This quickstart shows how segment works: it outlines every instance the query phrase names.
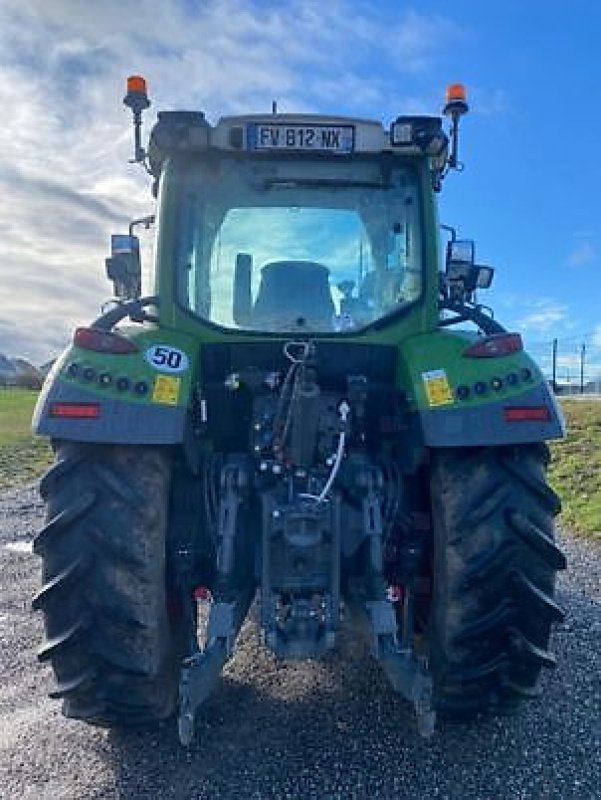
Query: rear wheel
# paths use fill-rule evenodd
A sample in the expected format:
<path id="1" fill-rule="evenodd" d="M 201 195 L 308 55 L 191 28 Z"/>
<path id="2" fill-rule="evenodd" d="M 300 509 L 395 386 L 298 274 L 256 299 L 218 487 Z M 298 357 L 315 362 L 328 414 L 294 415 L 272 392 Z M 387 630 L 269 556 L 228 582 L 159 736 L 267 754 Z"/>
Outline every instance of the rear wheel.
<path id="1" fill-rule="evenodd" d="M 167 717 L 175 711 L 179 673 L 181 627 L 168 612 L 165 567 L 165 554 L 169 498 L 170 462 L 166 451 L 149 447 L 103 446 L 60 443 L 57 449 L 57 462 L 42 479 L 40 491 L 47 504 L 47 522 L 35 540 L 34 551 L 43 557 L 43 587 L 33 600 L 33 607 L 44 611 L 46 640 L 39 652 L 39 659 L 51 662 L 58 684 L 50 696 L 63 699 L 63 714 L 105 726 L 143 724 Z"/>
<path id="2" fill-rule="evenodd" d="M 462 718 L 490 709 L 505 711 L 514 708 L 521 699 L 538 695 L 537 681 L 541 668 L 555 665 L 548 647 L 551 623 L 563 619 L 563 613 L 553 599 L 556 570 L 565 568 L 565 557 L 553 541 L 553 518 L 560 508 L 559 500 L 545 481 L 548 449 L 539 444 L 499 448 L 474 448 L 433 452 L 431 483 L 434 541 L 433 591 L 430 633 L 432 670 L 434 675 L 436 708 L 444 715 Z"/>

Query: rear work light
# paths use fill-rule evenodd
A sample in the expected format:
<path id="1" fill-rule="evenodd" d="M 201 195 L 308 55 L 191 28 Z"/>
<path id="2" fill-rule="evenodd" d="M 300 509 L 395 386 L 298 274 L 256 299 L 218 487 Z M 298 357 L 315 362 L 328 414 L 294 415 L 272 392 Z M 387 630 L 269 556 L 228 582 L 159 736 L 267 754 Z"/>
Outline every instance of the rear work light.
<path id="1" fill-rule="evenodd" d="M 473 358 L 493 358 L 503 356 L 523 350 L 523 343 L 520 334 L 516 333 L 500 333 L 490 335 L 480 339 L 470 346 L 463 352 L 463 356 Z"/>
<path id="2" fill-rule="evenodd" d="M 49 415 L 55 418 L 78 419 L 94 419 L 100 416 L 100 403 L 78 403 L 66 402 L 58 403 L 59 402 L 50 404 Z"/>
<path id="3" fill-rule="evenodd" d="M 99 352 L 113 354 L 129 354 L 138 352 L 139 348 L 135 343 L 124 337 L 114 333 L 99 330 L 92 328 L 81 327 L 76 329 L 73 340 L 76 345 L 84 349 Z"/>
<path id="4" fill-rule="evenodd" d="M 526 421 L 545 422 L 549 421 L 551 417 L 549 408 L 546 406 L 531 406 L 517 407 L 504 407 L 503 412 L 505 422 L 517 422 Z"/>

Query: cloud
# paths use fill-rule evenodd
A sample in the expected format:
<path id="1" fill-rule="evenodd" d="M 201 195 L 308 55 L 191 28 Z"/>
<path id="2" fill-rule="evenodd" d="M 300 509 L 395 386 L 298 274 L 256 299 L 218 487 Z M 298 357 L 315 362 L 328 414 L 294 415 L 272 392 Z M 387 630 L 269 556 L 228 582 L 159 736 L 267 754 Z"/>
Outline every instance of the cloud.
<path id="1" fill-rule="evenodd" d="M 470 107 L 474 114 L 484 117 L 500 118 L 508 114 L 510 110 L 510 103 L 506 90 L 498 88 L 488 89 L 480 87 L 474 87 L 469 96 Z"/>
<path id="2" fill-rule="evenodd" d="M 463 31 L 446 16 L 414 11 L 391 12 L 368 2 L 296 0 L 283 4 L 274 0 L 164 0 L 111 0 L 83 4 L 78 0 L 4 0 L 0 5 L 0 105 L 5 111 L 0 129 L 0 190 L 4 201 L 0 213 L 0 352 L 44 361 L 64 344 L 73 325 L 94 318 L 110 291 L 102 268 L 111 231 L 124 230 L 127 220 L 152 212 L 148 180 L 141 169 L 126 164 L 132 153 L 131 119 L 121 103 L 125 75 L 141 72 L 149 79 L 153 108 L 202 108 L 214 122 L 222 114 L 267 110 L 275 97 L 281 111 L 324 111 L 392 119 L 404 105 L 409 111 L 432 109 L 427 84 L 428 71 L 443 60 L 445 48 L 462 40 Z M 154 113 L 147 114 L 147 133 Z"/>
<path id="3" fill-rule="evenodd" d="M 579 367 L 581 362 L 581 355 L 577 353 L 565 355 L 558 355 L 557 359 L 557 363 L 558 367 L 565 367 L 572 368 Z"/>
<path id="4" fill-rule="evenodd" d="M 596 326 L 596 327 L 592 335 L 591 340 L 592 346 L 597 349 L 601 351 L 601 323 Z"/>
<path id="5" fill-rule="evenodd" d="M 532 310 L 516 322 L 518 327 L 526 331 L 533 331 L 539 333 L 547 334 L 557 328 L 560 324 L 565 323 L 569 320 L 569 315 L 567 306 L 551 299 L 540 299 L 531 304 Z"/>
<path id="6" fill-rule="evenodd" d="M 591 240 L 585 240 L 577 244 L 570 254 L 567 260 L 568 267 L 578 267 L 587 265 L 594 262 L 597 257 L 597 249 Z"/>
<path id="7" fill-rule="evenodd" d="M 40 177 L 32 175 L 26 176 L 17 169 L 4 164 L 0 166 L 0 180 L 9 190 L 9 194 L 13 199 L 19 195 L 24 196 L 34 203 L 51 203 L 55 211 L 58 209 L 84 217 L 88 215 L 98 220 L 113 223 L 122 224 L 127 217 L 124 207 L 119 214 L 108 202 L 101 199 L 77 190 L 55 179 Z"/>

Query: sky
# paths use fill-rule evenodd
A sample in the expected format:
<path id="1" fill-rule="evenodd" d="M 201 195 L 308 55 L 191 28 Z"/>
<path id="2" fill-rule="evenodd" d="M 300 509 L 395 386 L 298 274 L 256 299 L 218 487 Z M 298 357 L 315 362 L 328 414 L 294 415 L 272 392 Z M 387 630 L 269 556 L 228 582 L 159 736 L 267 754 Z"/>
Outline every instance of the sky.
<path id="1" fill-rule="evenodd" d="M 125 232 L 128 221 L 152 211 L 150 184 L 142 169 L 128 163 L 132 150 L 130 114 L 122 105 L 126 75 L 143 74 L 148 82 L 152 105 L 144 120 L 147 135 L 158 109 L 202 109 L 213 124 L 223 114 L 269 111 L 275 98 L 281 112 L 331 113 L 377 119 L 387 124 L 402 113 L 440 114 L 446 84 L 460 81 L 467 86 L 470 112 L 462 121 L 460 156 L 466 169 L 447 178 L 440 199 L 440 221 L 457 227 L 461 236 L 476 239 L 477 261 L 497 267 L 493 288 L 481 297 L 505 326 L 522 331 L 534 355 L 548 367 L 553 337 L 559 340 L 560 378 L 575 380 L 581 346 L 586 345 L 586 376 L 601 375 L 601 56 L 601 4 L 594 0 L 453 1 L 278 0 L 0 0 L 0 352 L 42 363 L 64 347 L 74 326 L 92 320 L 112 292 L 103 272 L 111 232 Z"/>

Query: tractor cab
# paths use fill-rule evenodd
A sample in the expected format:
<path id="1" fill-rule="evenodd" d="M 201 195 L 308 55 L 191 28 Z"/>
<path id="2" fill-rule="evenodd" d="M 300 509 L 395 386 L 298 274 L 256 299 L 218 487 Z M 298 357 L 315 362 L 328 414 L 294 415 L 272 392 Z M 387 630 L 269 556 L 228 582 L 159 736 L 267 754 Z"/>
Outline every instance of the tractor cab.
<path id="1" fill-rule="evenodd" d="M 426 245 L 436 224 L 429 199 L 433 184 L 439 184 L 449 144 L 438 118 L 422 117 L 400 118 L 388 130 L 379 123 L 358 119 L 282 114 L 223 118 L 212 128 L 200 113 L 162 112 L 149 140 L 148 163 L 160 189 L 160 262 L 175 272 L 175 304 L 202 322 L 230 331 L 319 335 L 351 334 L 397 319 L 426 300 L 428 264 L 437 262 Z"/>
<path id="2" fill-rule="evenodd" d="M 423 286 L 422 222 L 417 175 L 411 167 L 400 163 L 388 168 L 379 156 L 357 162 L 352 157 L 308 157 L 296 151 L 292 154 L 268 153 L 239 159 L 227 154 L 171 165 L 165 176 L 166 213 L 173 211 L 177 222 L 169 244 L 176 269 L 178 304 L 204 321 L 230 329 L 243 329 L 258 332 L 321 333 L 356 331 L 420 300 Z"/>

